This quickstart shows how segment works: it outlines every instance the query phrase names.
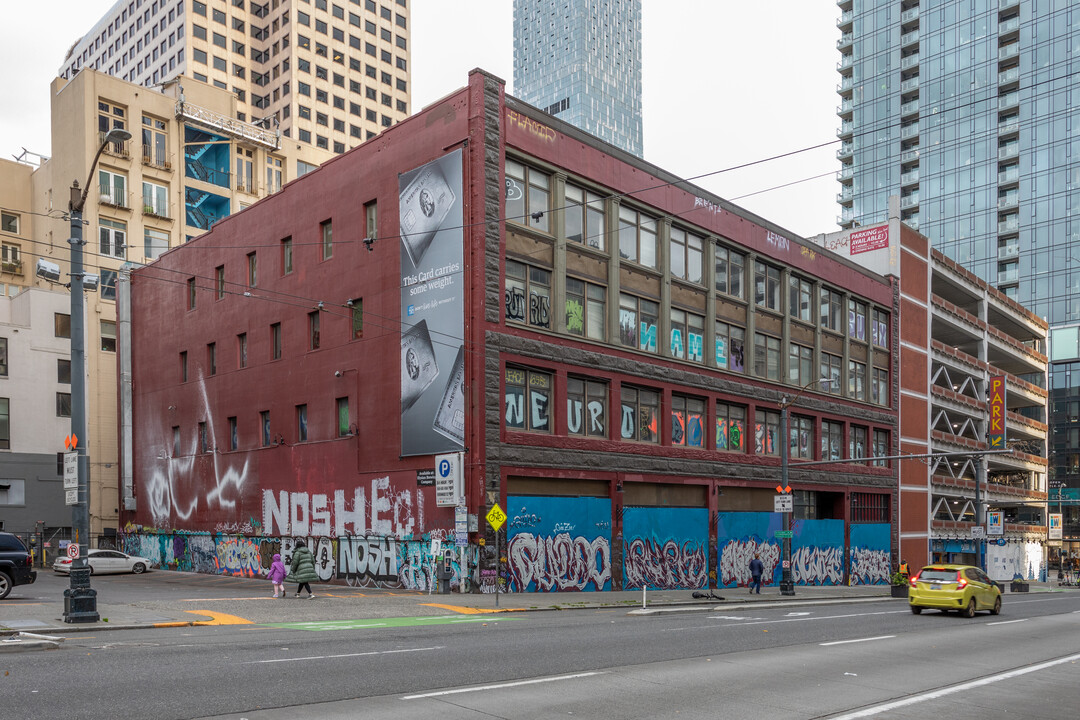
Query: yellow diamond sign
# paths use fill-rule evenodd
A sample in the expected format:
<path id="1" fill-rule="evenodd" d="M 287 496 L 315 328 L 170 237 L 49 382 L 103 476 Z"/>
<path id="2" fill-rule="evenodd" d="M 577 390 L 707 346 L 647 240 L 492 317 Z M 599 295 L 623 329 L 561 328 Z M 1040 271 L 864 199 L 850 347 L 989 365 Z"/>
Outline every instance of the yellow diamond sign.
<path id="1" fill-rule="evenodd" d="M 505 522 L 507 517 L 498 504 L 495 504 L 490 510 L 486 516 L 487 521 L 494 531 L 498 531 Z"/>

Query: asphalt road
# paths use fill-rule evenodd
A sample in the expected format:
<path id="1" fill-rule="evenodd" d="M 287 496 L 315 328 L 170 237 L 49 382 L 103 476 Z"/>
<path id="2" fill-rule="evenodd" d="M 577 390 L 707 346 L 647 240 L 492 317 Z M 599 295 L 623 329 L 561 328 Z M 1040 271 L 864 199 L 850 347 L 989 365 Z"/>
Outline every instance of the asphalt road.
<path id="1" fill-rule="evenodd" d="M 1075 718 L 1080 699 L 1080 596 L 1070 592 L 1008 599 L 1002 616 L 979 615 L 973 620 L 932 612 L 913 617 L 903 601 L 637 616 L 618 610 L 547 612 L 387 621 L 323 623 L 300 627 L 227 626 L 119 631 L 69 637 L 57 651 L 0 655 L 6 718 L 84 717 L 185 718 L 226 716 L 254 720 L 294 718 L 547 718 L 574 715 L 592 718 L 723 717 L 728 718 L 911 717 L 1004 717 Z M 875 712 L 880 703 L 904 703 Z"/>

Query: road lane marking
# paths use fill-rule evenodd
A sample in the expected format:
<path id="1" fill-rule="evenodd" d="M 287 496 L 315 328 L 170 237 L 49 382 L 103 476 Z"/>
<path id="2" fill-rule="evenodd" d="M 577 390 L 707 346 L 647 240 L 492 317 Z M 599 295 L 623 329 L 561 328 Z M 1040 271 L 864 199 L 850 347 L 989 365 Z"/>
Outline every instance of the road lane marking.
<path id="1" fill-rule="evenodd" d="M 818 644 L 821 646 L 829 646 L 870 641 L 888 639 L 897 637 L 894 635 L 887 635 L 885 636 L 880 636 L 854 639 L 821 643 Z"/>
<path id="2" fill-rule="evenodd" d="M 501 608 L 497 609 L 493 608 L 489 609 L 483 608 L 469 608 L 455 604 L 444 604 L 440 602 L 421 602 L 422 605 L 431 608 L 440 608 L 454 612 L 459 612 L 463 615 L 484 615 L 499 612 L 525 612 L 525 608 Z"/>
<path id="3" fill-rule="evenodd" d="M 431 647 L 393 650 L 385 651 L 373 651 L 332 655 L 274 659 L 255 661 L 248 661 L 241 664 L 262 664 L 305 661 L 327 659 L 336 659 L 354 657 L 382 655 L 439 650 L 444 649 L 445 646 L 435 646 Z"/>
<path id="4" fill-rule="evenodd" d="M 842 619 L 867 616 L 874 616 L 890 614 L 908 614 L 909 610 L 900 610 L 898 611 L 883 611 L 868 613 L 855 613 L 831 616 L 786 618 L 770 620 L 766 619 L 752 618 L 747 622 L 742 622 L 722 624 L 715 624 L 704 626 L 692 626 L 662 629 L 661 632 L 709 629 L 718 629 L 730 627 L 743 627 L 751 625 L 768 624 L 778 624 L 796 622 Z"/>
<path id="5" fill-rule="evenodd" d="M 261 625 L 274 628 L 314 631 L 347 630 L 389 627 L 407 627 L 431 625 L 472 623 L 498 623 L 526 619 L 522 617 L 499 616 L 493 617 L 486 615 L 474 616 L 447 615 L 443 616 L 398 617 L 394 618 L 339 620 L 281 623 L 260 623 Z"/>
<path id="6" fill-rule="evenodd" d="M 1014 623 L 1023 622 L 1027 621 L 1027 617 L 1022 619 L 1017 619 L 1013 620 L 990 622 L 984 624 L 988 625 L 994 625 L 1009 624 Z"/>
<path id="7" fill-rule="evenodd" d="M 1080 653 L 1054 660 L 1020 668 L 941 689 L 863 709 L 855 712 L 842 715 L 834 716 L 833 720 L 852 720 L 856 718 L 868 717 L 899 708 L 957 693 L 1046 669 L 1058 665 L 1080 660 Z"/>
<path id="8" fill-rule="evenodd" d="M 543 683 L 575 679 L 606 674 L 602 672 L 587 672 L 569 675 L 541 678 L 483 686 L 437 691 L 428 693 L 405 696 L 400 699 L 409 700 L 443 696 L 471 692 L 499 689 Z"/>

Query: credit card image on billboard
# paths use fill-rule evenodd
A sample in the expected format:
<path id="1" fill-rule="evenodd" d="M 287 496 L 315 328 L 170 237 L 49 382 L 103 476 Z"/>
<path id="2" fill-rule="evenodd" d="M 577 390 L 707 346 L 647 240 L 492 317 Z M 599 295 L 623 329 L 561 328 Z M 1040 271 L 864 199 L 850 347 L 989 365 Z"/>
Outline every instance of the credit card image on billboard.
<path id="1" fill-rule="evenodd" d="M 465 406 L 464 387 L 464 344 L 459 349 L 436 415 L 433 424 L 433 429 L 448 438 L 463 446 L 464 443 L 464 410 Z"/>
<path id="2" fill-rule="evenodd" d="M 402 375 L 401 396 L 401 411 L 403 412 L 413 405 L 439 374 L 434 351 L 427 326 L 426 320 L 421 320 L 401 337 L 401 371 Z"/>
<path id="3" fill-rule="evenodd" d="M 456 198 L 437 163 L 431 163 L 423 167 L 399 196 L 399 218 L 401 239 L 413 267 L 418 268 L 422 258 L 442 224 Z"/>

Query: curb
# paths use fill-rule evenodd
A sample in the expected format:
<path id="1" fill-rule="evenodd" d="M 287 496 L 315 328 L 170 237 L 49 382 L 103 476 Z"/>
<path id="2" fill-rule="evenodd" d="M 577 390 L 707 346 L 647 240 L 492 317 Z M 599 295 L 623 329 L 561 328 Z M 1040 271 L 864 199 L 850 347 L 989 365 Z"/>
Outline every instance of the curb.
<path id="1" fill-rule="evenodd" d="M 797 601 L 782 601 L 770 602 L 766 601 L 746 603 L 747 602 L 718 605 L 687 607 L 677 607 L 641 608 L 628 612 L 629 615 L 649 615 L 674 612 L 708 611 L 713 612 L 732 610 L 744 610 L 756 608 L 799 607 L 825 605 L 880 602 L 892 600 L 895 598 L 886 597 L 860 598 L 843 598 Z"/>

